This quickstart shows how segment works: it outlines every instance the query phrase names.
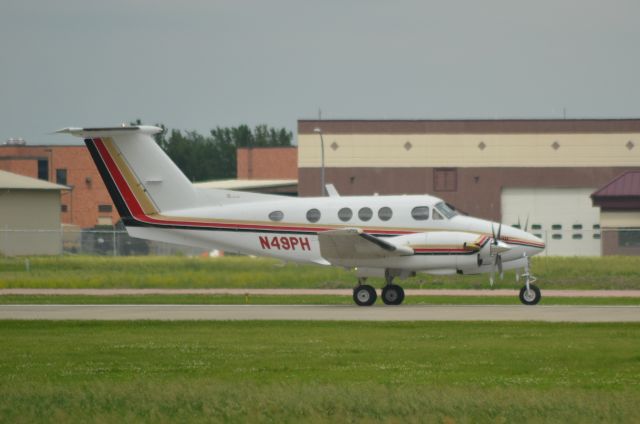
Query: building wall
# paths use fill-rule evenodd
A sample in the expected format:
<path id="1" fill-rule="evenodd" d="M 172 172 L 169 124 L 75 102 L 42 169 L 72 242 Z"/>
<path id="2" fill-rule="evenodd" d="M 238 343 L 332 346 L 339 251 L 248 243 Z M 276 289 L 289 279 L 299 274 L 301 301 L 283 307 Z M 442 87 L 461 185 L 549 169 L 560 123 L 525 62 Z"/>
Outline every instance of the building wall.
<path id="1" fill-rule="evenodd" d="M 576 188 L 536 188 L 504 188 L 502 194 L 502 214 L 501 221 L 507 225 L 515 225 L 519 222 L 521 227 L 528 223 L 528 231 L 544 240 L 546 245 L 544 254 L 558 256 L 601 256 L 600 208 L 592 206 L 590 195 L 595 191 L 596 187 Z"/>
<path id="2" fill-rule="evenodd" d="M 237 179 L 297 179 L 298 175 L 297 152 L 297 147 L 267 147 L 263 148 L 237 148 Z"/>
<path id="3" fill-rule="evenodd" d="M 621 133 L 617 134 L 391 134 L 324 134 L 325 167 L 446 167 L 450 166 L 465 167 L 579 167 L 638 166 L 640 162 L 640 133 Z M 321 150 L 317 134 L 300 134 L 299 139 L 299 168 L 319 167 L 321 163 Z M 630 150 L 627 145 L 631 140 L 634 145 Z"/>
<path id="4" fill-rule="evenodd" d="M 600 217 L 602 232 L 602 246 L 604 255 L 640 255 L 640 211 L 601 210 Z"/>
<path id="5" fill-rule="evenodd" d="M 0 169 L 35 178 L 38 178 L 37 160 L 47 160 L 49 165 L 48 180 L 56 184 L 56 169 L 67 169 L 67 185 L 73 188 L 68 192 L 63 192 L 61 196 L 61 207 L 66 207 L 66 212 L 61 212 L 62 223 L 76 225 L 82 228 L 90 228 L 99 224 L 114 224 L 120 219 L 91 157 L 85 146 L 0 146 Z M 99 205 L 104 205 L 111 211 L 99 212 Z"/>
<path id="6" fill-rule="evenodd" d="M 0 215 L 2 223 L 0 230 L 0 252 L 4 255 L 56 255 L 61 253 L 62 245 L 62 236 L 60 222 L 60 192 L 56 190 L 10 190 L 2 189 L 0 193 Z"/>

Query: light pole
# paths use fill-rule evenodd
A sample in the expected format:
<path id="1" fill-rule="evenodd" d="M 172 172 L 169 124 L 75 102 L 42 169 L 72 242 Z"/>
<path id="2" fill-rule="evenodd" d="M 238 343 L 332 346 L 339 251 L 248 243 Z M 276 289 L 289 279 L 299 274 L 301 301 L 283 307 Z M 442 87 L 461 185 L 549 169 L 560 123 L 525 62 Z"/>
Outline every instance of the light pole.
<path id="1" fill-rule="evenodd" d="M 325 162 L 324 145 L 323 136 L 321 128 L 318 127 L 313 130 L 314 132 L 319 134 L 321 143 L 321 196 L 324 197 L 325 195 Z"/>

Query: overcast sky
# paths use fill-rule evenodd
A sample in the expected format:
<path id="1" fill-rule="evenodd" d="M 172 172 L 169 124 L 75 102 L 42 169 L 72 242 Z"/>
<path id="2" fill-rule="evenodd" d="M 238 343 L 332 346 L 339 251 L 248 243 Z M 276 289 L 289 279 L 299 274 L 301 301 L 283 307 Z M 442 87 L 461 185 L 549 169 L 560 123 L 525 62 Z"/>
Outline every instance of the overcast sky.
<path id="1" fill-rule="evenodd" d="M 211 127 L 266 123 L 295 130 L 297 118 L 315 118 L 320 107 L 324 118 L 344 119 L 363 118 L 562 118 L 564 107 L 568 117 L 640 117 L 640 1 L 571 0 L 491 1 L 370 1 L 164 0 L 41 0 L 0 0 L 0 142 L 10 137 L 25 137 L 31 144 L 70 143 L 68 136 L 46 134 L 64 126 L 111 125 L 140 118 L 146 123 L 162 122 L 171 128 L 192 129 L 206 133 Z"/>

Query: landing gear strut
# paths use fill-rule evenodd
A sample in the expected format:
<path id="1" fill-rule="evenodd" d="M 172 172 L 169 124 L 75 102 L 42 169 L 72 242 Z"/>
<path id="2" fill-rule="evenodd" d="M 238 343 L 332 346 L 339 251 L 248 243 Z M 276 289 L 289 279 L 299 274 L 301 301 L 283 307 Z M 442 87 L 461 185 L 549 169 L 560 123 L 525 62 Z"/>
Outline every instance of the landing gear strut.
<path id="1" fill-rule="evenodd" d="M 530 269 L 529 258 L 527 260 L 524 272 L 522 276 L 525 280 L 525 285 L 521 289 L 519 294 L 519 298 L 521 302 L 525 305 L 535 305 L 540 302 L 541 298 L 541 294 L 540 290 L 537 286 L 533 284 L 537 279 L 530 273 Z"/>

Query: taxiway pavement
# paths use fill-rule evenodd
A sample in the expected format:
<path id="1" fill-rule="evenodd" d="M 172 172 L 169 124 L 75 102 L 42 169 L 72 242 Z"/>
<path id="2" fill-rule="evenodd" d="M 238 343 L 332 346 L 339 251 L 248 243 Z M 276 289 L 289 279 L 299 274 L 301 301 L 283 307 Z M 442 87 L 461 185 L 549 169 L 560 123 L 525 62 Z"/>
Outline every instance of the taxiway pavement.
<path id="1" fill-rule="evenodd" d="M 640 306 L 571 306 L 475 305 L 471 306 L 463 305 L 417 305 L 360 307 L 348 305 L 0 305 L 0 320 L 168 320 L 288 320 L 343 321 L 534 321 L 557 322 L 640 322 Z"/>

